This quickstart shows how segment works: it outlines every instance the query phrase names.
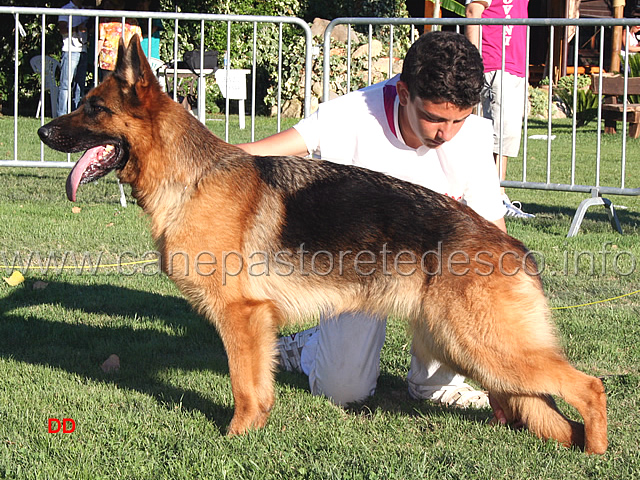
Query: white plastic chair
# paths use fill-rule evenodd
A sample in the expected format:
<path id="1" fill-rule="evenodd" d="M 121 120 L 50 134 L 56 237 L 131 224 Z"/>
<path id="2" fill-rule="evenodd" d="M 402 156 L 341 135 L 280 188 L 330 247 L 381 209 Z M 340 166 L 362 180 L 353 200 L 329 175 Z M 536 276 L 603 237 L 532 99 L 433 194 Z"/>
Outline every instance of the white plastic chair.
<path id="1" fill-rule="evenodd" d="M 239 104 L 239 123 L 240 129 L 245 129 L 245 101 L 247 98 L 246 77 L 251 71 L 247 69 L 228 69 L 223 68 L 215 71 L 215 78 L 223 97 L 226 99 L 228 95 L 229 100 L 238 100 Z"/>
<path id="2" fill-rule="evenodd" d="M 61 65 L 59 61 L 49 56 L 45 56 L 45 62 L 44 66 L 45 70 L 44 81 L 44 85 L 45 91 L 49 90 L 51 99 L 52 117 L 55 117 L 57 111 L 58 95 L 59 88 L 58 83 L 58 73 L 61 69 Z M 30 64 L 34 72 L 41 75 L 42 60 L 40 55 L 36 55 L 30 59 Z M 43 108 L 42 103 L 42 99 L 40 98 L 35 116 L 38 117 L 40 113 L 40 109 Z"/>
<path id="3" fill-rule="evenodd" d="M 166 85 L 165 74 L 164 70 L 166 69 L 165 62 L 157 58 L 151 57 L 147 59 L 152 70 L 158 79 L 161 86 L 163 90 L 166 90 Z"/>

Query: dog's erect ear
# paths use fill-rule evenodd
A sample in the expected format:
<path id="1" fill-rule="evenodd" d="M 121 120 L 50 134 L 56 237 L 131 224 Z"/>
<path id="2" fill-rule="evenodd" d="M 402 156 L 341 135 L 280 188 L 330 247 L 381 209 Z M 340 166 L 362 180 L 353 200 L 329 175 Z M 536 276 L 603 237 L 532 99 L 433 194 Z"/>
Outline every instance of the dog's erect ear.
<path id="1" fill-rule="evenodd" d="M 125 46 L 123 37 L 120 38 L 116 65 L 114 73 L 131 88 L 137 84 L 141 86 L 147 86 L 153 74 L 140 45 L 140 40 L 137 34 L 131 38 L 128 46 Z"/>

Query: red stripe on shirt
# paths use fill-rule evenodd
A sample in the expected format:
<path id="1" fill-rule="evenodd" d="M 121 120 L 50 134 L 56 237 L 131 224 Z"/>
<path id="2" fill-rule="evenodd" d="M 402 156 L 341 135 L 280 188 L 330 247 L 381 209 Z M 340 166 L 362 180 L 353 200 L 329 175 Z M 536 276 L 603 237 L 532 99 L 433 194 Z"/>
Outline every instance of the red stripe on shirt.
<path id="1" fill-rule="evenodd" d="M 384 108 L 389 127 L 394 136 L 398 137 L 395 127 L 394 114 L 394 110 L 395 100 L 397 95 L 396 86 L 394 85 L 385 85 L 383 89 Z"/>

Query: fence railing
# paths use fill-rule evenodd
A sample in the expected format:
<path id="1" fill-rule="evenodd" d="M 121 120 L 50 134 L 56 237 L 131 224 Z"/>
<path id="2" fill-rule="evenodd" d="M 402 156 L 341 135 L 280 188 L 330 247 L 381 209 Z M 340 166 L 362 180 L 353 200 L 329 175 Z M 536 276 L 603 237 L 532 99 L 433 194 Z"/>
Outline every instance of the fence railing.
<path id="1" fill-rule="evenodd" d="M 398 18 L 394 19 L 349 17 L 335 19 L 328 26 L 324 34 L 323 51 L 323 102 L 330 98 L 332 42 L 331 37 L 333 30 L 339 25 L 347 25 L 349 30 L 346 58 L 348 72 L 346 91 L 351 89 L 351 26 L 366 27 L 370 46 L 373 28 L 387 27 L 387 48 L 389 60 L 388 76 L 392 76 L 395 45 L 407 36 L 407 31 L 398 27 L 408 27 L 411 41 L 415 38 L 415 27 L 427 26 L 454 29 L 462 34 L 466 25 L 501 25 L 504 29 L 514 25 L 525 25 L 527 29 L 527 53 L 540 46 L 530 44 L 531 27 L 548 27 L 548 45 L 553 46 L 556 29 L 573 29 L 575 40 L 580 38 L 581 29 L 596 28 L 599 42 L 597 53 L 598 62 L 592 66 L 600 73 L 599 79 L 601 83 L 605 62 L 605 33 L 615 27 L 623 27 L 623 35 L 627 35 L 630 27 L 637 24 L 637 19 L 466 19 Z M 622 147 L 620 153 L 620 175 L 615 181 L 604 184 L 601 179 L 602 125 L 602 113 L 603 97 L 601 93 L 598 97 L 597 116 L 597 145 L 594 154 L 595 166 L 583 156 L 579 157 L 576 143 L 577 133 L 576 115 L 573 114 L 571 160 L 567 175 L 567 181 L 553 181 L 554 174 L 559 172 L 552 155 L 552 115 L 547 116 L 547 143 L 545 181 L 531 181 L 528 177 L 528 140 L 529 117 L 524 115 L 521 178 L 504 180 L 500 183 L 505 187 L 587 193 L 591 196 L 582 202 L 577 208 L 568 236 L 576 235 L 587 208 L 594 205 L 604 205 L 614 228 L 621 233 L 620 225 L 612 202 L 601 195 L 640 195 L 640 187 L 627 187 L 625 180 L 627 163 L 626 122 L 622 121 Z M 547 52 L 545 66 L 553 78 L 555 68 L 552 46 Z M 552 112 L 555 102 L 553 80 L 549 84 L 547 100 L 547 111 Z M 578 77 L 578 68 L 573 68 L 574 86 L 572 111 L 576 112 Z M 573 48 L 573 66 L 579 66 L 579 48 Z M 588 176 L 593 177 L 593 182 L 584 184 L 576 182 L 576 178 L 584 178 Z M 622 118 L 627 118 L 627 96 L 625 91 Z M 623 71 L 625 86 L 628 82 L 629 69 Z M 371 72 L 371 49 L 369 49 L 368 71 Z M 591 169 L 591 175 L 584 174 L 586 169 Z M 372 83 L 370 74 L 367 85 Z M 527 69 L 527 84 L 530 77 Z M 565 41 L 564 48 L 568 46 Z"/>
<path id="2" fill-rule="evenodd" d="M 503 187 L 585 193 L 590 196 L 578 206 L 568 236 L 576 235 L 587 208 L 593 205 L 604 205 L 614 228 L 621 231 L 613 203 L 601 195 L 640 195 L 640 187 L 626 185 L 627 159 L 626 122 L 622 122 L 622 139 L 619 174 L 612 181 L 610 174 L 604 182 L 601 175 L 601 159 L 603 140 L 602 118 L 603 96 L 600 92 L 597 103 L 597 122 L 596 147 L 591 157 L 579 152 L 577 138 L 577 120 L 574 114 L 571 126 L 572 138 L 569 166 L 560 166 L 552 153 L 552 135 L 554 119 L 549 115 L 546 121 L 546 165 L 543 179 L 531 180 L 528 142 L 529 118 L 525 114 L 520 178 L 508 178 L 502 182 Z M 533 27 L 546 27 L 548 31 L 548 45 L 554 46 L 555 33 L 561 29 L 573 29 L 575 39 L 580 39 L 581 30 L 593 29 L 597 32 L 593 37 L 598 44 L 594 71 L 598 71 L 601 83 L 605 64 L 605 37 L 614 27 L 623 27 L 623 35 L 628 34 L 629 28 L 638 22 L 633 19 L 526 19 L 494 20 L 478 19 L 340 18 L 332 21 L 326 28 L 323 41 L 322 76 L 322 101 L 330 99 L 332 42 L 331 34 L 338 25 L 347 25 L 350 33 L 352 26 L 368 30 L 367 45 L 371 48 L 374 28 L 385 28 L 386 52 L 388 59 L 387 77 L 393 75 L 394 53 L 403 42 L 412 42 L 419 35 L 417 28 L 428 25 L 437 28 L 454 29 L 462 33 L 467 25 L 502 25 L 503 29 L 513 25 L 526 25 L 528 38 Z M 227 27 L 227 54 L 233 56 L 230 31 L 232 24 L 253 24 L 253 34 L 245 43 L 251 42 L 251 140 L 255 139 L 256 76 L 257 44 L 261 40 L 256 26 L 263 23 L 277 25 L 279 32 L 277 43 L 277 98 L 278 132 L 280 128 L 281 96 L 283 50 L 282 25 L 298 26 L 304 38 L 304 58 L 299 58 L 300 70 L 304 70 L 304 116 L 309 115 L 312 103 L 311 86 L 314 44 L 310 28 L 303 20 L 291 17 L 276 17 L 153 12 L 83 10 L 76 14 L 92 17 L 97 28 L 99 16 L 114 16 L 120 18 L 136 18 L 151 25 L 152 19 L 169 20 L 174 24 L 173 66 L 176 70 L 179 54 L 178 31 L 185 22 L 199 22 L 201 59 L 206 46 L 204 42 L 205 31 L 212 23 L 223 22 Z M 46 160 L 42 144 L 39 160 L 20 158 L 18 122 L 19 110 L 19 69 L 30 68 L 27 58 L 20 59 L 21 15 L 41 15 L 40 52 L 47 52 L 45 31 L 48 24 L 57 23 L 57 15 L 70 15 L 70 10 L 14 7 L 0 7 L 0 20 L 14 22 L 14 66 L 13 101 L 14 107 L 13 158 L 0 158 L 0 166 L 72 167 L 70 157 L 64 162 Z M 340 63 L 346 63 L 346 92 L 352 90 L 352 41 L 348 33 L 345 49 L 341 51 Z M 547 91 L 547 111 L 551 112 L 556 102 L 552 80 Z M 554 56 L 547 53 L 544 67 L 552 76 L 557 67 L 554 63 Z M 572 111 L 576 112 L 578 69 L 573 68 L 574 90 Z M 368 84 L 373 83 L 371 51 L 369 47 L 367 62 Z M 579 48 L 573 48 L 569 61 L 575 68 L 579 65 Z M 229 98 L 226 105 L 225 140 L 229 139 Z M 622 118 L 627 118 L 628 101 L 626 93 L 623 97 Z M 40 101 L 44 104 L 45 81 L 42 77 Z M 629 69 L 625 68 L 622 74 L 626 86 L 629 76 Z M 205 112 L 201 108 L 198 113 L 200 119 L 205 120 Z M 527 52 L 540 47 L 528 43 Z M 45 122 L 43 105 L 40 124 Z M 93 77 L 97 80 L 97 65 Z M 200 81 L 205 75 L 200 71 Z M 569 46 L 565 40 L 564 49 Z"/>
<path id="3" fill-rule="evenodd" d="M 25 32 L 20 21 L 21 17 L 37 15 L 41 17 L 40 50 L 42 57 L 41 71 L 44 70 L 44 60 L 47 50 L 45 30 L 49 24 L 57 24 L 59 15 L 69 16 L 72 22 L 74 14 L 92 18 L 95 24 L 94 55 L 97 59 L 97 41 L 99 17 L 109 17 L 122 18 L 123 24 L 126 18 L 134 18 L 141 22 L 148 22 L 149 32 L 153 18 L 173 22 L 174 38 L 172 59 L 167 66 L 177 72 L 180 54 L 179 33 L 180 26 L 188 22 L 198 22 L 200 26 L 200 43 L 199 48 L 202 61 L 206 47 L 204 43 L 205 30 L 215 23 L 226 23 L 226 55 L 229 60 L 223 68 L 230 69 L 230 65 L 237 53 L 231 43 L 231 26 L 237 24 L 253 24 L 252 38 L 243 39 L 245 44 L 251 43 L 251 58 L 246 60 L 249 64 L 251 84 L 250 108 L 251 112 L 251 141 L 255 140 L 256 94 L 257 76 L 256 67 L 259 54 L 257 46 L 258 42 L 265 40 L 259 38 L 257 25 L 268 24 L 277 26 L 277 46 L 276 65 L 277 77 L 275 81 L 278 90 L 276 96 L 277 128 L 280 129 L 281 123 L 282 100 L 279 88 L 282 83 L 283 42 L 282 29 L 284 24 L 298 27 L 304 39 L 304 54 L 298 58 L 289 59 L 289 63 L 298 61 L 300 70 L 304 72 L 301 88 L 304 92 L 304 115 L 309 115 L 312 43 L 312 36 L 310 28 L 302 19 L 291 17 L 204 14 L 130 11 L 76 10 L 45 8 L 7 7 L 0 6 L 0 21 L 5 22 L 12 21 L 14 25 L 13 51 L 14 55 L 13 82 L 13 110 L 14 114 L 13 149 L 13 158 L 0 158 L 0 166 L 29 167 L 71 167 L 72 163 L 69 158 L 66 162 L 46 160 L 42 146 L 39 160 L 20 158 L 18 139 L 20 135 L 18 127 L 20 86 L 18 72 L 22 69 L 31 69 L 28 58 L 20 58 L 20 36 Z M 45 123 L 44 109 L 45 91 L 45 78 L 43 74 L 41 81 L 41 124 Z M 226 95 L 226 105 L 225 140 L 229 139 L 229 99 Z M 172 92 L 176 95 L 178 74 L 167 77 L 174 82 Z M 98 83 L 98 66 L 96 61 L 93 68 L 94 85 Z M 196 70 L 199 76 L 199 84 L 204 84 L 204 69 Z M 205 109 L 199 109 L 198 116 L 201 121 L 205 121 Z M 204 91 L 199 87 L 199 94 L 204 96 Z M 232 78 L 227 70 L 227 78 Z M 225 88 L 229 88 L 228 81 Z"/>

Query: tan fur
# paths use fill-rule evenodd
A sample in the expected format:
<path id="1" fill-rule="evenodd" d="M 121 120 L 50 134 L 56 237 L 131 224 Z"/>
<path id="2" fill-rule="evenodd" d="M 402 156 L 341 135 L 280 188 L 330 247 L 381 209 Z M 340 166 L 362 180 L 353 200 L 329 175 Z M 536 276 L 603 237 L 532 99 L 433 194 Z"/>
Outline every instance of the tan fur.
<path id="1" fill-rule="evenodd" d="M 353 267 L 323 275 L 307 275 L 298 264 L 294 273 L 285 275 L 245 268 L 263 254 L 273 265 L 289 215 L 282 194 L 260 176 L 250 156 L 212 136 L 195 118 L 161 92 L 135 40 L 119 64 L 126 86 L 110 77 L 87 96 L 108 105 L 115 114 L 93 118 L 80 110 L 50 123 L 61 131 L 107 135 L 126 139 L 130 146 L 129 160 L 118 174 L 122 181 L 130 184 L 139 203 L 151 217 L 153 237 L 162 255 L 163 267 L 194 307 L 218 328 L 228 356 L 235 411 L 228 433 L 239 434 L 265 425 L 275 400 L 273 381 L 277 327 L 322 312 L 329 315 L 349 311 L 365 311 L 382 318 L 392 314 L 407 318 L 413 332 L 415 354 L 424 361 L 434 358 L 483 384 L 504 406 L 510 420 L 523 419 L 535 435 L 586 448 L 588 453 L 603 453 L 607 447 L 606 399 L 601 381 L 574 370 L 565 359 L 559 347 L 538 276 L 530 273 L 508 274 L 523 266 L 517 259 L 505 258 L 503 273 L 497 269 L 501 253 L 524 247 L 470 211 L 464 221 L 473 225 L 471 232 L 451 245 L 443 245 L 443 257 L 461 249 L 471 256 L 470 273 L 463 275 L 445 268 L 442 275 L 410 274 L 408 267 L 366 279 L 356 278 Z M 564 418 L 550 397 L 555 394 L 577 408 L 587 427 Z M 443 207 L 454 213 L 467 208 L 442 198 Z M 135 90 L 135 102 L 123 102 L 123 90 Z M 228 270 L 237 274 L 223 276 L 220 262 L 227 254 Z M 302 190 L 308 180 L 297 176 L 292 188 Z M 477 262 L 475 255 L 484 250 L 494 255 Z M 141 71 L 136 71 L 136 55 L 141 62 Z M 209 254 L 217 263 L 205 264 Z M 534 262 L 525 264 L 535 272 Z M 379 258 L 374 267 L 382 268 Z"/>

